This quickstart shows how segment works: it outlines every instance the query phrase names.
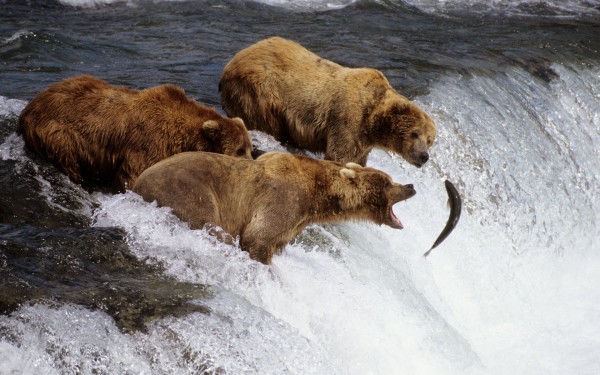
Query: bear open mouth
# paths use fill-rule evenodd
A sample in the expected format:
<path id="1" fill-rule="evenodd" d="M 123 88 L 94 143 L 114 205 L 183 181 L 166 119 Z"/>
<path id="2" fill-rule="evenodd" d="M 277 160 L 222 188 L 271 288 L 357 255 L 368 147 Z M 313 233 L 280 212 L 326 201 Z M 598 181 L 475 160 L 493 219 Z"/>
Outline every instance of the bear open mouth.
<path id="1" fill-rule="evenodd" d="M 401 222 L 396 216 L 393 211 L 392 205 L 391 207 L 390 205 L 389 211 L 390 221 L 391 221 L 389 225 L 390 226 L 397 229 L 402 229 L 404 228 L 402 223 Z"/>

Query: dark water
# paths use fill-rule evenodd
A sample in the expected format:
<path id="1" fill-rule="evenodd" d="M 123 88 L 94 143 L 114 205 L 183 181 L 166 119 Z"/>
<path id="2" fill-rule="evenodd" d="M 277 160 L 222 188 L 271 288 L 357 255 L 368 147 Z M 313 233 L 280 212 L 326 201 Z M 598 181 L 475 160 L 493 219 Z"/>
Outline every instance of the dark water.
<path id="1" fill-rule="evenodd" d="M 192 96 L 203 103 L 218 106 L 217 82 L 222 68 L 235 52 L 265 37 L 277 35 L 293 39 L 324 56 L 347 66 L 371 66 L 382 70 L 394 86 L 410 97 L 426 92 L 430 83 L 449 72 L 489 73 L 501 72 L 514 65 L 523 65 L 535 70 L 540 65 L 568 60 L 583 64 L 597 62 L 600 47 L 597 9 L 590 6 L 590 16 L 566 17 L 503 16 L 491 14 L 469 13 L 469 8 L 460 12 L 460 16 L 424 13 L 417 8 L 399 3 L 362 1 L 339 10 L 317 11 L 305 9 L 301 12 L 248 2 L 226 1 L 148 2 L 140 1 L 85 7 L 74 7 L 46 1 L 3 2 L 0 18 L 3 43 L 1 47 L 3 96 L 29 100 L 41 89 L 63 78 L 82 73 L 94 74 L 114 83 L 138 87 L 147 87 L 167 82 L 181 85 Z"/>
<path id="2" fill-rule="evenodd" d="M 94 2 L 0 1 L 0 145 L 0 305 L 0 361 L 0 372 L 47 373 L 514 373 L 558 373 L 591 374 L 598 370 L 597 359 L 600 306 L 585 294 L 592 289 L 578 284 L 598 258 L 562 258 L 567 254 L 595 254 L 600 236 L 597 196 L 600 192 L 597 141 L 600 131 L 600 3 L 596 1 L 514 1 L 495 6 L 485 2 L 361 1 L 350 4 L 321 2 L 165 1 Z M 397 90 L 430 110 L 442 131 L 430 167 L 421 172 L 402 167 L 400 176 L 418 184 L 416 206 L 402 207 L 403 217 L 415 217 L 408 241 L 389 240 L 386 233 L 363 229 L 313 228 L 290 250 L 310 258 L 304 268 L 285 257 L 270 270 L 236 258 L 233 266 L 198 253 L 196 234 L 175 226 L 153 209 L 143 208 L 134 198 L 93 195 L 70 182 L 49 165 L 26 153 L 14 134 L 20 108 L 48 85 L 77 74 L 92 74 L 113 83 L 140 89 L 169 82 L 181 86 L 193 99 L 219 109 L 218 80 L 225 63 L 239 50 L 272 34 L 294 39 L 322 56 L 348 66 L 368 66 L 380 69 Z M 441 251 L 441 262 L 429 268 L 412 259 L 436 237 L 427 231 L 430 218 L 447 214 L 435 204 L 446 197 L 433 187 L 450 173 L 464 194 L 465 208 L 457 243 Z M 59 324 L 61 313 L 77 315 L 84 308 L 83 326 L 100 327 L 91 334 L 79 325 L 76 337 Z M 329 294 L 326 286 L 313 286 L 301 274 L 332 278 L 331 285 L 349 285 Z M 376 252 L 388 242 L 406 244 L 407 257 Z M 396 167 L 397 160 L 377 155 L 371 160 L 380 168 Z M 388 305 L 398 309 L 405 326 L 396 333 L 396 318 L 388 316 Z M 280 360 L 250 354 L 253 348 L 280 353 Z M 587 330 L 571 327 L 561 319 L 571 316 L 574 322 L 588 321 Z M 104 313 L 114 321 L 116 330 L 102 319 L 88 311 Z M 578 351 L 577 355 L 548 342 L 561 341 Z M 337 268 L 358 262 L 365 266 L 346 272 Z M 529 273 L 538 263 L 548 267 L 549 273 Z M 287 316 L 280 306 L 290 304 L 298 308 Z M 77 351 L 92 342 L 99 352 Z M 391 289 L 401 297 L 375 297 Z M 522 254 L 544 254 L 544 258 L 531 261 Z M 121 354 L 109 352 L 113 345 L 125 345 Z M 469 279 L 456 279 L 452 271 L 472 275 Z M 305 296 L 315 304 L 302 305 L 298 300 Z M 539 354 L 533 348 L 543 348 L 534 362 L 523 359 Z M 81 343 L 83 335 L 100 339 Z M 516 365 L 501 364 L 503 355 Z M 373 350 L 361 348 L 360 342 L 369 343 Z M 572 291 L 578 298 L 574 303 L 567 295 Z"/>

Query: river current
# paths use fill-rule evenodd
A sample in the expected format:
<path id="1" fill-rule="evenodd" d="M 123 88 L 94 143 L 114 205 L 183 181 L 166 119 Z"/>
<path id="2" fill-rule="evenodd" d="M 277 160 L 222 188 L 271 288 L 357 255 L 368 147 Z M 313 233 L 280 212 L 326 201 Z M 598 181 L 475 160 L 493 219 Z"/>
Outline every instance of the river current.
<path id="1" fill-rule="evenodd" d="M 127 0 L 0 1 L 0 367 L 0 374 L 578 374 L 600 374 L 600 139 L 600 2 L 596 0 L 455 0 L 364 0 L 248 1 L 226 0 L 165 1 Z M 197 101 L 220 110 L 218 80 L 224 65 L 238 50 L 273 34 L 293 39 L 323 57 L 347 66 L 380 68 L 395 88 L 429 113 L 439 128 L 429 163 L 419 170 L 398 157 L 381 151 L 372 152 L 367 163 L 392 175 L 396 181 L 415 184 L 417 196 L 394 207 L 406 228 L 401 231 L 362 222 L 310 226 L 267 266 L 253 261 L 237 247 L 215 242 L 204 231 L 192 230 L 165 209 L 144 201 L 131 191 L 123 194 L 89 193 L 25 150 L 23 140 L 15 133 L 19 111 L 40 91 L 61 79 L 83 73 L 137 89 L 172 82 Z M 457 228 L 428 258 L 423 257 L 449 217 L 443 180 L 451 179 L 463 196 L 463 213 Z M 252 139 L 263 148 L 284 149 L 279 143 L 255 131 Z"/>

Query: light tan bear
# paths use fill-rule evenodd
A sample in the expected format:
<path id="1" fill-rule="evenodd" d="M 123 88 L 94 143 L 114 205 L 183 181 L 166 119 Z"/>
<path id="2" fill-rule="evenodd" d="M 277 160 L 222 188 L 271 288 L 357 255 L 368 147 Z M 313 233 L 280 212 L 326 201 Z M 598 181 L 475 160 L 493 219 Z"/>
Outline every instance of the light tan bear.
<path id="1" fill-rule="evenodd" d="M 225 67 L 219 83 L 222 106 L 227 115 L 242 117 L 248 128 L 262 131 L 272 135 L 283 143 L 316 152 L 323 152 L 326 159 L 342 162 L 355 162 L 364 166 L 369 152 L 374 147 L 397 153 L 413 165 L 420 167 L 429 160 L 428 151 L 436 138 L 436 127 L 431 118 L 414 104 L 394 90 L 380 71 L 369 68 L 347 68 L 320 57 L 294 42 L 278 37 L 270 37 L 238 52 Z"/>
<path id="2" fill-rule="evenodd" d="M 403 226 L 392 210 L 392 205 L 416 195 L 413 185 L 401 185 L 393 182 L 390 176 L 378 170 L 348 163 L 344 166 L 336 162 L 312 159 L 305 156 L 278 152 L 269 152 L 254 160 L 245 160 L 217 154 L 201 152 L 188 152 L 173 156 L 154 165 L 142 173 L 134 184 L 133 190 L 149 202 L 156 201 L 161 206 L 169 206 L 177 217 L 191 224 L 191 228 L 220 227 L 231 236 L 239 236 L 240 247 L 249 253 L 251 258 L 266 264 L 270 263 L 274 253 L 278 252 L 310 223 L 337 222 L 347 220 L 364 220 L 402 230 Z"/>
<path id="3" fill-rule="evenodd" d="M 251 159 L 252 144 L 247 130 L 242 120 L 238 118 L 230 119 L 222 116 L 216 111 L 187 98 L 183 90 L 172 85 L 163 85 L 138 91 L 113 85 L 92 76 L 77 76 L 54 84 L 36 96 L 24 109 L 20 115 L 18 132 L 23 135 L 27 147 L 45 159 L 53 163 L 74 182 L 89 187 L 107 187 L 121 191 L 130 186 L 140 173 L 149 166 L 174 154 L 185 151 L 208 151 Z"/>

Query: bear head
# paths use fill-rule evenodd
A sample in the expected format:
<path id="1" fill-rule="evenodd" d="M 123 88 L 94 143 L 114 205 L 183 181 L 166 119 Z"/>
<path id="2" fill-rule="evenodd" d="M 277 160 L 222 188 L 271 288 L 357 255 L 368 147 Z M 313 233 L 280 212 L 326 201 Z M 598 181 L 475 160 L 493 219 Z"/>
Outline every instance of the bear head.
<path id="1" fill-rule="evenodd" d="M 251 153 L 253 148 L 250 136 L 242 119 L 238 117 L 233 118 L 223 118 L 216 120 L 214 119 L 205 121 L 201 126 L 201 132 L 204 138 L 209 141 L 210 147 L 203 150 L 241 158 L 252 159 Z"/>
<path id="2" fill-rule="evenodd" d="M 389 175 L 379 170 L 368 167 L 363 167 L 355 163 L 346 163 L 344 167 L 340 169 L 340 174 L 352 188 L 347 190 L 355 192 L 346 196 L 345 203 L 345 210 L 352 211 L 361 219 L 373 222 L 380 225 L 384 224 L 393 228 L 399 229 L 403 229 L 403 225 L 393 211 L 393 206 L 397 203 L 408 199 L 414 196 L 416 192 L 412 184 L 408 184 L 404 185 L 395 183 Z"/>
<path id="3" fill-rule="evenodd" d="M 406 98 L 401 97 L 388 100 L 385 100 L 385 106 L 379 118 L 376 127 L 377 134 L 375 136 L 379 145 L 386 150 L 399 153 L 402 157 L 410 163 L 420 168 L 429 160 L 429 155 L 428 151 L 435 141 L 436 135 L 436 127 L 434 121 L 422 110 Z"/>

